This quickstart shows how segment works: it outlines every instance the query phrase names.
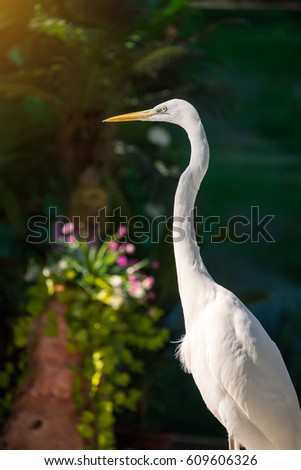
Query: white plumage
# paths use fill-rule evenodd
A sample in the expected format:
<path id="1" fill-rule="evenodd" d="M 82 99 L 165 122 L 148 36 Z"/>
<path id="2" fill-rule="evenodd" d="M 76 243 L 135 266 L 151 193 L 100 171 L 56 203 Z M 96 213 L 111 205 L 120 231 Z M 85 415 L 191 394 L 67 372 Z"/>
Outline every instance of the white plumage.
<path id="1" fill-rule="evenodd" d="M 174 248 L 179 289 L 184 314 L 186 334 L 179 347 L 177 353 L 185 369 L 192 374 L 196 384 L 208 408 L 227 430 L 230 440 L 238 442 L 248 449 L 301 449 L 301 414 L 297 396 L 280 352 L 257 319 L 235 295 L 215 282 L 208 273 L 202 259 L 196 242 L 193 221 L 193 211 L 196 195 L 207 170 L 209 161 L 209 149 L 205 133 L 200 119 L 194 107 L 186 101 L 175 99 L 161 104 L 150 110 L 113 117 L 105 121 L 112 122 L 134 120 L 171 122 L 180 126 L 186 131 L 191 145 L 190 163 L 180 178 L 175 197 L 173 230 Z"/>

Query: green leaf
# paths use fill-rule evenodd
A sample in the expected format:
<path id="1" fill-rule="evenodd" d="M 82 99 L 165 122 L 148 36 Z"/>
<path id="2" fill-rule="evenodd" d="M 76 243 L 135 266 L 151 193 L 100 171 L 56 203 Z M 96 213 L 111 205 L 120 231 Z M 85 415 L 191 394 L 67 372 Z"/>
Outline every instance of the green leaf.
<path id="1" fill-rule="evenodd" d="M 89 424 L 83 423 L 79 423 L 81 424 L 77 424 L 77 429 L 80 435 L 85 439 L 92 439 L 94 434 L 93 429 Z"/>
<path id="2" fill-rule="evenodd" d="M 131 380 L 131 379 L 130 375 L 126 372 L 122 372 L 116 375 L 114 380 L 117 386 L 118 385 L 123 387 L 127 387 Z"/>
<path id="3" fill-rule="evenodd" d="M 171 16 L 178 12 L 180 10 L 187 5 L 189 0 L 170 0 L 167 5 L 164 9 L 162 13 L 163 15 L 167 16 Z"/>
<path id="4" fill-rule="evenodd" d="M 30 329 L 32 328 L 32 322 L 31 318 L 27 317 L 20 317 L 18 321 L 13 327 L 14 333 L 14 339 L 15 345 L 19 348 L 23 348 L 27 346 Z"/>
<path id="5" fill-rule="evenodd" d="M 85 33 L 83 29 L 69 22 L 62 18 L 56 17 L 51 17 L 44 13 L 44 15 L 41 10 L 35 13 L 37 14 L 31 20 L 29 24 L 30 28 L 41 33 L 45 33 L 56 38 L 68 43 L 87 43 L 87 39 Z"/>
<path id="6" fill-rule="evenodd" d="M 7 372 L 1 371 L 0 372 L 0 388 L 7 388 L 9 386 L 10 380 L 10 376 Z"/>
<path id="7" fill-rule="evenodd" d="M 81 415 L 81 419 L 83 424 L 89 424 L 95 421 L 96 417 L 94 413 L 88 410 L 84 410 Z"/>
<path id="8" fill-rule="evenodd" d="M 47 324 L 44 328 L 44 331 L 45 335 L 50 336 L 57 336 L 58 332 L 57 317 L 57 313 L 54 311 L 48 310 L 47 313 Z"/>
<path id="9" fill-rule="evenodd" d="M 82 328 L 78 330 L 77 330 L 73 336 L 74 341 L 77 342 L 81 350 L 85 347 L 88 342 L 88 333 L 86 329 Z"/>
<path id="10" fill-rule="evenodd" d="M 115 440 L 113 432 L 105 431 L 107 432 L 102 432 L 98 437 L 98 443 L 99 449 L 103 450 L 107 450 L 114 449 L 115 444 Z"/>
<path id="11" fill-rule="evenodd" d="M 184 57 L 188 52 L 185 47 L 179 46 L 163 46 L 152 51 L 140 59 L 135 63 L 133 67 L 135 72 L 143 75 L 155 72 L 157 72 L 172 62 L 178 61 Z"/>

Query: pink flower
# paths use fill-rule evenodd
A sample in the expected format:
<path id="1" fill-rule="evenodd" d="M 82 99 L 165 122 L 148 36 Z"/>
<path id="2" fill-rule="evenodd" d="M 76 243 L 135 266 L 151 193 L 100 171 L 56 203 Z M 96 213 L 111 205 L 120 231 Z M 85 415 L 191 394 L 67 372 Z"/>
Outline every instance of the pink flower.
<path id="1" fill-rule="evenodd" d="M 127 257 L 122 255 L 121 257 L 120 255 L 117 259 L 117 264 L 120 266 L 127 266 L 128 262 L 128 261 Z"/>
<path id="2" fill-rule="evenodd" d="M 145 291 L 140 281 L 136 279 L 132 284 L 129 289 L 129 294 L 133 297 L 137 299 L 142 299 L 145 295 Z"/>
<path id="3" fill-rule="evenodd" d="M 135 251 L 135 246 L 133 244 L 129 243 L 128 242 L 125 246 L 125 251 L 129 254 L 133 254 Z"/>
<path id="4" fill-rule="evenodd" d="M 63 225 L 62 230 L 61 230 L 63 234 L 69 234 L 73 232 L 74 230 L 74 224 L 70 222 L 67 222 L 67 223 Z"/>
<path id="5" fill-rule="evenodd" d="M 123 236 L 127 234 L 128 232 L 128 230 L 126 226 L 121 225 L 119 228 L 118 233 L 121 236 Z"/>
<path id="6" fill-rule="evenodd" d="M 153 276 L 149 276 L 145 278 L 142 282 L 143 287 L 148 290 L 149 288 L 150 290 L 153 286 L 155 281 Z"/>
<path id="7" fill-rule="evenodd" d="M 126 248 L 125 244 L 119 244 L 119 250 L 118 248 L 119 253 L 124 253 L 126 252 Z"/>
<path id="8" fill-rule="evenodd" d="M 70 235 L 66 238 L 66 242 L 68 243 L 72 243 L 76 242 L 76 238 L 72 235 Z"/>
<path id="9" fill-rule="evenodd" d="M 160 263 L 156 260 L 155 260 L 151 263 L 151 267 L 156 270 L 159 269 L 160 265 Z"/>
<path id="10" fill-rule="evenodd" d="M 131 287 L 130 285 L 129 292 L 132 296 L 136 293 L 137 289 L 139 289 L 139 286 L 137 285 L 132 285 Z"/>
<path id="11" fill-rule="evenodd" d="M 110 241 L 108 244 L 109 249 L 113 250 L 114 251 L 118 248 L 118 244 L 117 242 L 113 240 L 114 241 Z"/>

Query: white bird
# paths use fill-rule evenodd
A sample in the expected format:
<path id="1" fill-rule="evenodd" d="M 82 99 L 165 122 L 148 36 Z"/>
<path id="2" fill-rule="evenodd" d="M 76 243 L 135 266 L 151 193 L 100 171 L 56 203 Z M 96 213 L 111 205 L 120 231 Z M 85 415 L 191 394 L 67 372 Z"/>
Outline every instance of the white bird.
<path id="1" fill-rule="evenodd" d="M 148 110 L 126 114 L 107 119 L 103 122 L 134 121 L 162 121 L 177 124 L 185 130 L 190 141 L 191 153 L 189 165 L 180 177 L 175 196 L 173 228 L 173 240 L 179 291 L 183 309 L 186 333 L 178 350 L 178 355 L 186 371 L 191 373 L 207 407 L 228 431 L 230 449 L 239 449 L 241 445 L 247 449 L 301 449 L 301 414 L 297 395 L 280 352 L 258 320 L 234 294 L 215 282 L 208 272 L 201 257 L 196 241 L 192 214 L 197 193 L 207 170 L 209 161 L 209 149 L 204 129 L 196 109 L 185 100 L 173 99 Z"/>

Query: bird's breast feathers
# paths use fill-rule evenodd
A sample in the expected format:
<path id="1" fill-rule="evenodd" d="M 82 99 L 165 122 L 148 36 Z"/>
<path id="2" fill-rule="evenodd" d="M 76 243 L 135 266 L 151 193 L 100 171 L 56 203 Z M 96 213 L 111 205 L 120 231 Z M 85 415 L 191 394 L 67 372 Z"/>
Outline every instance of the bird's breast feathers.
<path id="1" fill-rule="evenodd" d="M 278 349 L 259 322 L 235 295 L 221 288 L 214 300 L 206 305 L 190 322 L 180 349 L 179 356 L 186 369 L 191 372 L 207 406 L 216 417 L 227 427 L 227 420 L 225 416 L 230 403 L 251 422 L 256 422 L 264 431 L 277 409 L 283 420 L 287 419 L 286 408 L 292 409 L 296 415 L 300 414 L 298 400 L 284 362 Z M 222 407 L 228 403 L 226 412 Z M 257 416 L 262 416 L 262 421 Z"/>

